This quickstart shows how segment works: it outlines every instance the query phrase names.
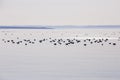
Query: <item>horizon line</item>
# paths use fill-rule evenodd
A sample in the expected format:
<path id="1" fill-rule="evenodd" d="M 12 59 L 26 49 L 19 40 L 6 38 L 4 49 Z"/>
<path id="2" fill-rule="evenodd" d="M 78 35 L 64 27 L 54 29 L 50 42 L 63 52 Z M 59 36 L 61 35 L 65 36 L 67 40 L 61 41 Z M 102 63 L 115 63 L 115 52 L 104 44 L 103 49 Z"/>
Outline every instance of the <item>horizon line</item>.
<path id="1" fill-rule="evenodd" d="M 90 25 L 86 26 L 88 25 L 84 26 L 78 26 L 70 25 L 66 25 L 60 26 L 62 25 L 56 26 L 49 26 L 45 25 L 47 26 L 39 25 L 29 25 L 23 26 L 17 25 L 19 26 L 15 25 L 17 26 L 0 26 L 0 29 L 83 29 L 81 28 L 86 29 L 86 28 L 91 29 L 95 29 L 93 28 L 98 29 L 102 29 L 115 28 L 120 28 L 120 25 Z"/>

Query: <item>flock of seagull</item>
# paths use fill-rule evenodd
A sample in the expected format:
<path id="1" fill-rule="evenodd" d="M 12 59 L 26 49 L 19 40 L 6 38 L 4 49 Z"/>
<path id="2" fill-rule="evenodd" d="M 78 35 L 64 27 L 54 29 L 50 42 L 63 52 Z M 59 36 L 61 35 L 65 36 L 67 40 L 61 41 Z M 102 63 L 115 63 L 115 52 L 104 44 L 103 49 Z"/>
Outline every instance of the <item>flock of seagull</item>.
<path id="1" fill-rule="evenodd" d="M 65 39 L 59 38 L 60 39 L 56 38 L 52 38 L 52 37 L 40 39 L 34 39 L 36 38 L 32 39 L 21 39 L 20 37 L 16 37 L 16 40 L 12 39 L 2 39 L 2 42 L 6 44 L 8 43 L 20 45 L 21 44 L 26 45 L 26 46 L 30 44 L 41 44 L 46 42 L 51 43 L 51 44 L 56 46 L 59 45 L 66 45 L 67 46 L 77 44 L 84 43 L 81 45 L 86 46 L 90 44 L 98 44 L 102 46 L 105 44 L 103 43 L 108 43 L 110 45 L 114 45 L 114 46 L 118 44 L 115 42 L 110 42 L 108 38 L 103 39 L 103 38 L 100 39 L 96 38 L 88 39 L 90 38 L 86 39 L 75 39 L 77 38 L 70 39 L 72 38 L 68 39 L 70 38 Z"/>
<path id="2" fill-rule="evenodd" d="M 38 38 L 34 37 L 31 38 L 31 37 L 24 35 L 26 36 L 22 37 L 17 35 L 14 36 L 13 33 L 11 35 L 7 35 L 10 33 L 2 32 L 4 33 L 3 35 L 7 37 L 2 37 L 1 39 L 2 43 L 9 44 L 24 45 L 26 46 L 32 44 L 32 45 L 37 44 L 44 44 L 48 43 L 47 44 L 49 43 L 55 46 L 62 45 L 68 46 L 77 44 L 81 45 L 86 46 L 90 45 L 95 44 L 103 46 L 106 44 L 115 46 L 120 44 L 117 43 L 120 42 L 120 38 L 118 35 L 118 39 L 117 41 L 119 42 L 113 41 L 110 40 L 112 39 L 105 37 L 107 38 L 101 38 L 103 37 L 97 38 L 98 37 L 87 38 L 83 38 L 78 35 L 74 35 L 76 36 L 71 38 L 65 37 L 67 38 L 59 37 L 61 38 L 49 36 L 50 37 L 44 37 L 44 34 L 43 36 Z M 34 34 L 30 33 L 30 36 L 35 35 L 34 33 L 32 33 Z M 63 36 L 63 33 L 60 35 Z M 13 36 L 14 38 L 10 38 Z M 115 33 L 114 34 L 115 36 Z"/>

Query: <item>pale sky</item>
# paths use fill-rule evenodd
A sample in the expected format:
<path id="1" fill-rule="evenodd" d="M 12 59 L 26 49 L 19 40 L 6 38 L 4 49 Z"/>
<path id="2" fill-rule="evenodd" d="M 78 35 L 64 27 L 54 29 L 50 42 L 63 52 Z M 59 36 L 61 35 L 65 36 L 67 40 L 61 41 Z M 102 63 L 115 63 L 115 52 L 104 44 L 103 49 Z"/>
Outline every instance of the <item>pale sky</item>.
<path id="1" fill-rule="evenodd" d="M 120 25 L 120 0 L 0 0 L 0 25 Z"/>

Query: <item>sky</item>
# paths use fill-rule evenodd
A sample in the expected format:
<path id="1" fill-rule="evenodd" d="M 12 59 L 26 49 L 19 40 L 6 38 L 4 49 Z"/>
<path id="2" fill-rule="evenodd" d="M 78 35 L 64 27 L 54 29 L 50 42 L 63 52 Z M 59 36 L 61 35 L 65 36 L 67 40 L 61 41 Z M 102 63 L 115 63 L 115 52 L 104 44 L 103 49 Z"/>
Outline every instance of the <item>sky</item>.
<path id="1" fill-rule="evenodd" d="M 0 25 L 120 25 L 120 0 L 0 0 Z"/>

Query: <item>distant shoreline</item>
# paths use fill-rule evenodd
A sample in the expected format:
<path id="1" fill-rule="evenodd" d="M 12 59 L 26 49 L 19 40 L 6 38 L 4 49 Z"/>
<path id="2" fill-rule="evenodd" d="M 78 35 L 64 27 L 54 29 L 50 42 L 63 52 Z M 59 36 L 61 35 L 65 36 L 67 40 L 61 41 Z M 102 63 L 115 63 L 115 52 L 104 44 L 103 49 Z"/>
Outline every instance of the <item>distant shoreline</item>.
<path id="1" fill-rule="evenodd" d="M 67 26 L 0 26 L 0 29 L 120 29 L 120 25 L 102 25 L 104 26 L 100 25 L 98 25 L 94 26 L 96 25 L 91 26 L 93 25 L 89 26 L 75 26 L 69 25 Z"/>
<path id="2" fill-rule="evenodd" d="M 51 29 L 53 28 L 43 27 L 22 27 L 18 26 L 20 27 L 16 26 L 0 26 L 0 29 Z"/>

